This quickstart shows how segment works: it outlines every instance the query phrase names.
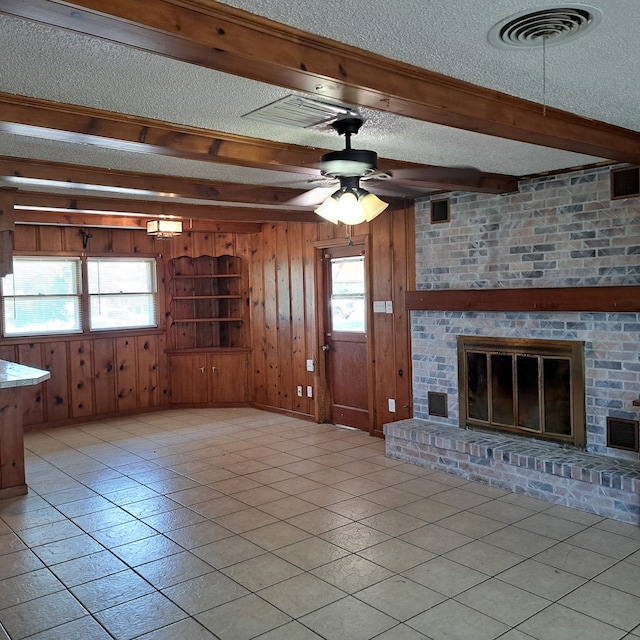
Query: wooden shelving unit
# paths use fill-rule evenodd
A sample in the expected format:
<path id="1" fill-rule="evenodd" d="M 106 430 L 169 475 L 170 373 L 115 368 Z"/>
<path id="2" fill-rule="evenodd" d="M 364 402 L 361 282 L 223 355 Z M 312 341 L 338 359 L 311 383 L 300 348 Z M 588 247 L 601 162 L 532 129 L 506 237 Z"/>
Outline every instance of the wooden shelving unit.
<path id="1" fill-rule="evenodd" d="M 172 259 L 169 264 L 170 290 L 171 295 L 169 316 L 170 330 L 170 345 L 173 350 L 191 349 L 240 348 L 245 347 L 245 340 L 248 306 L 245 267 L 240 257 L 225 255 L 216 257 L 202 256 L 197 258 L 183 257 Z"/>

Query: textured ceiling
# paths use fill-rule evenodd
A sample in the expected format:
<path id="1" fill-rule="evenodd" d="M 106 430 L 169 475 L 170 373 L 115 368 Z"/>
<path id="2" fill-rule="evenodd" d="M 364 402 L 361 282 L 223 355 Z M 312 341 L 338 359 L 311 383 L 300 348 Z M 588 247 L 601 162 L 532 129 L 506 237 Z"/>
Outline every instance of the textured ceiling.
<path id="1" fill-rule="evenodd" d="M 637 0 L 593 0 L 604 16 L 593 32 L 566 44 L 547 47 L 544 83 L 542 49 L 500 50 L 490 45 L 486 37 L 493 24 L 519 11 L 554 5 L 524 0 L 398 0 L 392 3 L 373 0 L 327 0 L 323 3 L 293 2 L 285 0 L 227 0 L 227 4 L 298 28 L 433 71 L 536 102 L 634 130 L 640 130 L 640 47 Z M 284 89 L 145 52 L 128 46 L 0 14 L 0 88 L 2 92 L 79 105 L 202 128 L 311 147 L 342 149 L 343 142 L 328 126 L 302 130 L 244 119 L 244 114 L 292 93 Z M 532 145 L 360 108 L 366 121 L 353 146 L 376 150 L 381 157 L 434 165 L 477 168 L 483 171 L 519 175 L 542 173 L 603 161 L 603 158 Z M 159 174 L 243 183 L 311 188 L 315 185 L 302 175 L 142 154 L 90 145 L 0 133 L 1 155 Z"/>

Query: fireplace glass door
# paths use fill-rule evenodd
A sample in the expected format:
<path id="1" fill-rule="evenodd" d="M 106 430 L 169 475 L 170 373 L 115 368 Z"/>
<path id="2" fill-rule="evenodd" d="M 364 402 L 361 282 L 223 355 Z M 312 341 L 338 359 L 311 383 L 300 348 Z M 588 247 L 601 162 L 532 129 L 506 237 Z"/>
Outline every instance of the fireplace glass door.
<path id="1" fill-rule="evenodd" d="M 576 444 L 584 443 L 584 380 L 580 343 L 560 341 L 502 339 L 491 339 L 460 336 L 458 340 L 460 389 L 462 426 L 493 428 Z"/>

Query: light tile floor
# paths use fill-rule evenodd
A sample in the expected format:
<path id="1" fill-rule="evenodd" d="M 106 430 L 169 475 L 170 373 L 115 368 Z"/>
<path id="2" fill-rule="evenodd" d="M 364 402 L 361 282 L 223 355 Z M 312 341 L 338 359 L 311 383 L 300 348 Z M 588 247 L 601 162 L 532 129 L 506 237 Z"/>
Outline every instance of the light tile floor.
<path id="1" fill-rule="evenodd" d="M 0 621 L 11 639 L 58 640 L 149 639 L 289 640 L 415 640 L 419 639 L 588 640 L 640 639 L 640 528 L 553 505 L 385 458 L 383 441 L 359 432 L 244 408 L 166 411 L 26 434 L 28 496 L 0 503 Z"/>

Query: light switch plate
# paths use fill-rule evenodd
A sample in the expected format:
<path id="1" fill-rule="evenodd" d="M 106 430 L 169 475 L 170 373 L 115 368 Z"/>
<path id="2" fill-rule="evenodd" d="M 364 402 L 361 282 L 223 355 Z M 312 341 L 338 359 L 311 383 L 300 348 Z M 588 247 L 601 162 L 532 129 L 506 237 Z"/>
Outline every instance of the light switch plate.
<path id="1" fill-rule="evenodd" d="M 314 360 L 311 359 L 307 359 L 306 362 L 306 368 L 307 372 L 314 372 L 315 369 Z"/>
<path id="2" fill-rule="evenodd" d="M 385 301 L 385 312 L 388 314 L 392 314 L 393 312 L 393 302 L 391 301 Z"/>

